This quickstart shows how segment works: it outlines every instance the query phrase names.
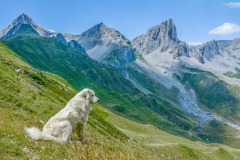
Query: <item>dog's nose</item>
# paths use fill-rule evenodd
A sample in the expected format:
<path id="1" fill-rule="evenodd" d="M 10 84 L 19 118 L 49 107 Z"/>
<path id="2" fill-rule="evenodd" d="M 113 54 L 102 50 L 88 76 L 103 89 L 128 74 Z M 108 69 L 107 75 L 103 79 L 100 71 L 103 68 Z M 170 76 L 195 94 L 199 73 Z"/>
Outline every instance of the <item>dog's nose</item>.
<path id="1" fill-rule="evenodd" d="M 98 103 L 100 100 L 101 99 L 98 99 Z"/>

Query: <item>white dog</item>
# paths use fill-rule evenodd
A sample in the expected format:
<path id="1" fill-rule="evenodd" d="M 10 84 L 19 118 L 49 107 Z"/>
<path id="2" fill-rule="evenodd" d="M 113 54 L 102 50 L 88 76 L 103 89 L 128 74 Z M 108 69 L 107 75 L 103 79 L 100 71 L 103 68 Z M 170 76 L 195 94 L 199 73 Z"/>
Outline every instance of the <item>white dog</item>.
<path id="1" fill-rule="evenodd" d="M 70 137 L 74 128 L 76 127 L 76 130 L 79 140 L 84 141 L 85 141 L 85 126 L 87 122 L 89 112 L 93 109 L 90 105 L 91 103 L 95 103 L 99 102 L 99 98 L 96 97 L 94 91 L 89 89 L 84 89 L 73 97 L 67 104 L 65 108 L 64 108 L 60 111 L 54 116 L 44 125 L 42 133 L 38 128 L 33 127 L 29 128 L 25 128 L 25 129 L 27 133 L 32 139 L 39 140 L 53 140 L 59 142 L 65 142 L 70 141 Z"/>

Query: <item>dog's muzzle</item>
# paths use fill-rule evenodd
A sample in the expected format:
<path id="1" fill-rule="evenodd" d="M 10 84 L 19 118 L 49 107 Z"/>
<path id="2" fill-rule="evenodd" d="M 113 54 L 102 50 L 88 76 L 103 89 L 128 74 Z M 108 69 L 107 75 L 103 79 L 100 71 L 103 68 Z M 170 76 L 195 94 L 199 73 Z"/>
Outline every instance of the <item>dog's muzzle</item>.
<path id="1" fill-rule="evenodd" d="M 97 103 L 101 100 L 99 98 L 95 97 L 94 97 L 92 101 L 92 103 Z"/>

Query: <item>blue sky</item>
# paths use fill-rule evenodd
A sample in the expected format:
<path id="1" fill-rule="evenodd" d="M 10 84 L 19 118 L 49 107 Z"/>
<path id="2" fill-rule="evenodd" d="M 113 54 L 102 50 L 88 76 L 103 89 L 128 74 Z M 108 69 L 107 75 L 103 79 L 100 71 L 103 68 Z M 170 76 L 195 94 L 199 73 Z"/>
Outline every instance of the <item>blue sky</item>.
<path id="1" fill-rule="evenodd" d="M 22 13 L 25 13 L 32 17 L 37 24 L 47 29 L 51 29 L 59 32 L 79 34 L 96 24 L 102 22 L 109 26 L 118 30 L 131 40 L 138 35 L 145 33 L 147 29 L 162 22 L 168 18 L 172 18 L 176 24 L 178 36 L 181 40 L 188 42 L 202 42 L 214 39 L 232 39 L 240 36 L 240 1 L 232 0 L 67 0 L 20 0 L 0 0 L 0 29 L 3 29 L 9 25 L 16 17 Z"/>

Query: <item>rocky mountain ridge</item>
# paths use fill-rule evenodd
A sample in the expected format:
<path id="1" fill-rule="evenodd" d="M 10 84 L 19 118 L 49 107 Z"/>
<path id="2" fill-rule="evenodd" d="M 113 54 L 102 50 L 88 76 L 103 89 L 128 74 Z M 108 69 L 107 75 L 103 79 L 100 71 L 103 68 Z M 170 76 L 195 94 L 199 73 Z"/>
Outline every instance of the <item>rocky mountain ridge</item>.
<path id="1" fill-rule="evenodd" d="M 32 19 L 31 17 L 25 14 L 22 14 L 14 20 L 7 28 L 1 31 L 0 38 L 5 41 L 10 35 L 13 36 L 17 34 L 18 30 L 16 30 L 16 26 L 19 26 L 23 24 L 31 26 L 32 30 L 34 30 L 42 37 L 51 37 L 55 38 L 64 44 L 69 46 L 82 52 L 89 55 L 92 58 L 107 64 L 111 65 L 117 69 L 122 68 L 126 63 L 131 62 L 136 60 L 135 53 L 134 55 L 135 50 L 131 46 L 131 42 L 119 32 L 117 30 L 108 27 L 102 23 L 97 24 L 88 30 L 79 35 L 76 35 L 64 33 L 59 33 L 50 31 L 38 26 Z M 15 29 L 13 33 L 13 28 Z"/>
<path id="2" fill-rule="evenodd" d="M 4 41 L 8 39 L 21 34 L 38 36 L 45 37 L 50 37 L 54 38 L 58 40 L 65 45 L 69 46 L 87 55 L 86 51 L 85 50 L 77 41 L 73 40 L 71 40 L 68 42 L 65 38 L 62 33 L 53 32 L 45 29 L 39 26 L 33 21 L 31 17 L 23 13 L 18 17 L 5 29 L 0 32 L 0 39 Z"/>
<path id="3" fill-rule="evenodd" d="M 231 57 L 239 59 L 236 52 L 240 51 L 239 47 L 240 43 L 239 44 L 239 39 L 229 40 L 220 40 L 218 41 L 214 40 L 195 46 L 191 46 L 177 38 L 177 34 L 176 27 L 172 19 L 168 19 L 160 24 L 151 28 L 147 30 L 145 34 L 138 36 L 131 41 L 132 45 L 140 54 L 145 55 L 149 54 L 157 50 L 157 52 L 162 53 L 169 53 L 173 59 L 178 58 L 184 56 L 188 58 L 194 58 L 203 65 L 206 61 L 210 61 L 216 59 L 220 59 L 216 57 L 222 56 L 226 53 Z"/>
<path id="4" fill-rule="evenodd" d="M 22 14 L 15 19 L 7 28 L 3 29 L 0 33 L 0 37 L 2 37 L 6 35 L 12 28 L 21 23 L 22 24 L 28 24 L 36 31 L 37 31 L 40 36 L 46 37 L 50 37 L 55 35 L 58 33 L 50 31 L 43 28 L 39 26 L 33 21 L 31 17 L 23 13 L 24 14 Z"/>
<path id="5" fill-rule="evenodd" d="M 141 55 L 147 55 L 154 51 L 159 50 L 156 52 L 163 53 L 169 53 L 173 59 L 178 59 L 181 57 L 194 58 L 203 65 L 206 61 L 210 61 L 216 59 L 216 57 L 221 56 L 227 52 L 230 56 L 234 58 L 239 58 L 236 53 L 239 51 L 239 40 L 237 39 L 230 41 L 218 41 L 214 40 L 195 46 L 191 46 L 177 38 L 177 34 L 176 27 L 172 19 L 169 19 L 147 30 L 145 34 L 138 36 L 131 41 L 126 38 L 126 37 L 116 30 L 108 27 L 104 24 L 100 23 L 96 25 L 79 35 L 75 35 L 68 33 L 59 33 L 50 31 L 43 28 L 39 26 L 33 21 L 31 17 L 23 13 L 18 17 L 5 29 L 0 32 L 0 36 L 2 40 L 4 40 L 13 35 L 16 34 L 18 29 L 20 28 L 21 24 L 27 24 L 31 26 L 40 36 L 45 37 L 54 37 L 56 38 L 66 45 L 71 41 L 74 40 L 78 42 L 85 50 L 86 53 L 92 58 L 114 66 L 111 62 L 107 62 L 106 58 L 107 59 L 115 57 L 110 53 L 124 51 L 119 58 L 122 59 L 116 63 L 124 62 L 123 66 L 126 63 L 131 62 L 136 60 L 136 51 Z M 74 46 L 72 42 L 71 42 L 71 46 Z M 76 45 L 76 42 L 73 43 Z"/>

